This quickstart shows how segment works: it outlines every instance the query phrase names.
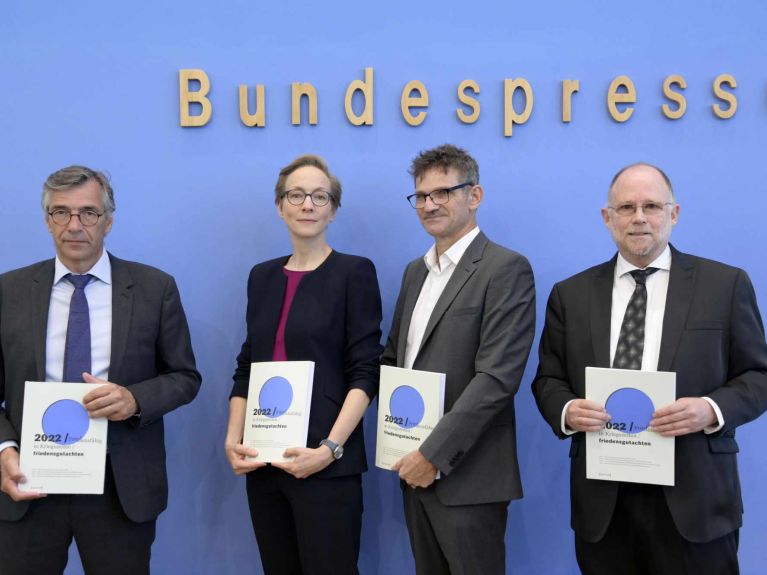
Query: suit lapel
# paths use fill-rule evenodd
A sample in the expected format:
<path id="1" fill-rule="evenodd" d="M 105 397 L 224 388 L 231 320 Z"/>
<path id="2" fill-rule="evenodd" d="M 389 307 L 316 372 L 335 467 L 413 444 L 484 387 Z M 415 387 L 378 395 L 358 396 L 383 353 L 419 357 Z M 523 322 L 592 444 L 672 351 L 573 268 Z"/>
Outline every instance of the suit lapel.
<path id="1" fill-rule="evenodd" d="M 398 333 L 397 352 L 397 359 L 398 367 L 404 367 L 408 332 L 411 322 L 414 309 L 424 283 L 429 271 L 422 259 L 414 264 L 414 269 L 410 275 L 413 276 L 406 281 L 406 291 L 402 314 L 402 322 Z"/>
<path id="2" fill-rule="evenodd" d="M 671 371 L 674 359 L 687 318 L 693 294 L 695 274 L 695 268 L 691 259 L 671 246 L 672 256 L 671 267 L 662 328 L 661 344 L 658 362 L 658 371 Z"/>
<path id="3" fill-rule="evenodd" d="M 134 295 L 133 291 L 134 281 L 126 265 L 120 260 L 109 254 L 111 266 L 112 280 L 112 334 L 110 364 L 108 375 L 110 381 L 120 380 L 119 375 L 128 343 L 132 316 Z"/>
<path id="4" fill-rule="evenodd" d="M 444 314 L 470 277 L 474 274 L 488 241 L 486 237 L 482 232 L 472 241 L 459 261 L 453 273 L 438 300 L 427 323 L 418 354 L 423 349 L 436 326 Z"/>
<path id="5" fill-rule="evenodd" d="M 46 381 L 46 346 L 48 315 L 55 268 L 55 260 L 49 260 L 44 263 L 33 278 L 32 287 L 32 301 L 33 309 L 31 317 L 33 318 L 34 357 L 38 381 Z"/>
<path id="6" fill-rule="evenodd" d="M 614 271 L 617 255 L 613 259 L 598 267 L 594 272 L 594 283 L 589 298 L 589 306 L 590 328 L 595 367 L 610 367 L 610 335 L 612 304 L 612 292 L 614 280 Z"/>

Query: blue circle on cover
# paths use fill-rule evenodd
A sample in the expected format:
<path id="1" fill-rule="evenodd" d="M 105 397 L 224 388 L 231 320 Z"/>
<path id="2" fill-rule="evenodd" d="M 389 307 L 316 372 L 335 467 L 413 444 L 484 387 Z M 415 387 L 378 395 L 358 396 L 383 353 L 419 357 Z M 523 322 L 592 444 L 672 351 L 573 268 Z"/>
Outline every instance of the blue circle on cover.
<path id="1" fill-rule="evenodd" d="M 621 388 L 612 393 L 608 398 L 605 406 L 606 410 L 613 418 L 608 423 L 608 428 L 632 435 L 645 431 L 648 427 L 654 411 L 654 406 L 650 398 L 643 392 L 634 388 Z"/>
<path id="2" fill-rule="evenodd" d="M 395 418 L 395 423 L 399 426 L 405 429 L 409 429 L 418 425 L 421 421 L 425 412 L 425 405 L 423 399 L 418 391 L 412 387 L 407 385 L 402 385 L 395 389 L 390 398 L 390 415 Z"/>
<path id="3" fill-rule="evenodd" d="M 293 395 L 293 390 L 289 381 L 285 378 L 281 376 L 275 376 L 266 381 L 260 391 L 258 401 L 260 409 L 264 410 L 264 415 L 271 418 L 276 418 L 286 413 L 292 403 Z"/>
<path id="4" fill-rule="evenodd" d="M 70 445 L 76 443 L 84 437 L 89 429 L 90 419 L 87 411 L 81 403 L 70 399 L 62 399 L 53 403 L 45 410 L 42 420 L 43 433 L 53 441 L 61 445 Z"/>

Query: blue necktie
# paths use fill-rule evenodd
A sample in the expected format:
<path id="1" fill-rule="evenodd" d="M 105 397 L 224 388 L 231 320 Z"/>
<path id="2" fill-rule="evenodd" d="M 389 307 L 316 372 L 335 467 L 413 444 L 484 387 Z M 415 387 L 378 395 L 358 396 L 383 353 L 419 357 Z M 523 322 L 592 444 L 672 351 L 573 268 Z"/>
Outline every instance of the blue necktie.
<path id="1" fill-rule="evenodd" d="M 84 289 L 93 276 L 89 274 L 85 275 L 79 275 L 67 274 L 65 277 L 75 288 L 71 298 L 70 305 L 65 348 L 63 378 L 63 382 L 83 382 L 82 372 L 91 372 L 91 341 L 89 311 L 88 304 Z"/>

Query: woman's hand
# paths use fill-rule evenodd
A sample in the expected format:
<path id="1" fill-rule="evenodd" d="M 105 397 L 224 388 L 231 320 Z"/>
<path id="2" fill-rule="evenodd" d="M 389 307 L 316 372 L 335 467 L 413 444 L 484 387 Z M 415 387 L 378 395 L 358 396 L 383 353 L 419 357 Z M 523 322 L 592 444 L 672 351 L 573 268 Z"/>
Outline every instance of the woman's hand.
<path id="1" fill-rule="evenodd" d="M 334 459 L 331 450 L 327 447 L 322 445 L 315 449 L 296 447 L 286 449 L 282 456 L 293 459 L 287 462 L 273 462 L 272 465 L 281 469 L 299 479 L 303 479 L 312 475 L 327 467 Z"/>
<path id="2" fill-rule="evenodd" d="M 247 459 L 248 456 L 255 457 L 258 455 L 258 451 L 252 448 L 249 448 L 239 443 L 229 442 L 225 442 L 225 450 L 226 456 L 233 470 L 236 475 L 242 475 L 249 472 L 267 465 L 266 463 L 257 461 L 253 459 Z"/>

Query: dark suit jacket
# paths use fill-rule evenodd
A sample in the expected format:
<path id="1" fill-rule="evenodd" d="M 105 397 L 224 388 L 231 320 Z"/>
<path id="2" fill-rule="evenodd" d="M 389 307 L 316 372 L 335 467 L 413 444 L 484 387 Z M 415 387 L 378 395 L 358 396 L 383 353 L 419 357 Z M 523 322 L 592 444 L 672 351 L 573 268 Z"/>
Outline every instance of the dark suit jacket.
<path id="1" fill-rule="evenodd" d="M 531 267 L 523 256 L 491 242 L 481 232 L 471 243 L 456 267 L 430 317 L 413 369 L 445 373 L 445 415 L 420 448 L 421 453 L 443 473 L 435 488 L 438 498 L 444 505 L 466 505 L 506 501 L 522 497 L 522 489 L 516 453 L 515 419 L 513 397 L 519 387 L 534 335 L 535 313 L 535 290 Z M 407 337 L 413 311 L 428 271 L 422 257 L 410 263 L 405 271 L 382 364 L 403 367 Z"/>
<path id="2" fill-rule="evenodd" d="M 319 267 L 302 278 L 292 302 L 285 329 L 285 342 L 288 360 L 315 361 L 315 369 L 307 443 L 307 447 L 317 447 L 322 439 L 327 438 L 349 390 L 354 388 L 363 389 L 371 399 L 377 394 L 379 373 L 381 302 L 375 267 L 369 259 L 333 251 Z M 247 397 L 251 362 L 272 361 L 273 348 L 287 283 L 283 268 L 289 257 L 285 256 L 259 264 L 252 268 L 248 282 L 247 335 L 237 359 L 232 396 Z M 335 477 L 360 473 L 367 469 L 362 425 L 361 421 L 344 444 L 344 457 L 314 475 L 320 478 Z"/>
<path id="3" fill-rule="evenodd" d="M 118 259 L 110 254 L 112 274 L 112 336 L 109 381 L 129 387 L 142 412 L 139 421 L 108 422 L 108 450 L 119 499 L 126 514 L 132 521 L 141 522 L 155 519 L 167 506 L 167 482 L 165 462 L 163 415 L 194 398 L 202 380 L 196 369 L 187 322 L 173 277 L 151 267 Z M 0 411 L 0 441 L 19 440 L 23 409 L 24 381 L 45 381 L 46 337 L 49 304 L 54 272 L 54 260 L 48 260 L 0 275 L 0 403 L 5 402 Z M 16 503 L 0 492 L 0 520 L 18 520 L 26 513 L 29 503 Z"/>
<path id="4" fill-rule="evenodd" d="M 767 347 L 752 285 L 744 271 L 716 262 L 681 253 L 672 247 L 672 259 L 663 325 L 658 370 L 676 372 L 677 398 L 709 396 L 721 409 L 725 423 L 723 430 L 710 436 L 700 432 L 677 438 L 675 487 L 663 487 L 667 503 L 677 528 L 683 537 L 694 542 L 706 542 L 733 531 L 741 525 L 742 505 L 736 458 L 738 447 L 734 436 L 737 427 L 759 416 L 767 407 Z M 555 285 L 549 298 L 545 325 L 540 345 L 538 371 L 532 388 L 541 413 L 557 435 L 564 439 L 560 425 L 562 411 L 568 400 L 585 397 L 585 366 L 609 367 L 611 303 L 615 258 Z M 571 437 L 571 487 L 572 527 L 581 538 L 594 543 L 602 538 L 613 514 L 618 484 L 614 482 L 585 479 L 585 435 L 578 433 Z"/>

